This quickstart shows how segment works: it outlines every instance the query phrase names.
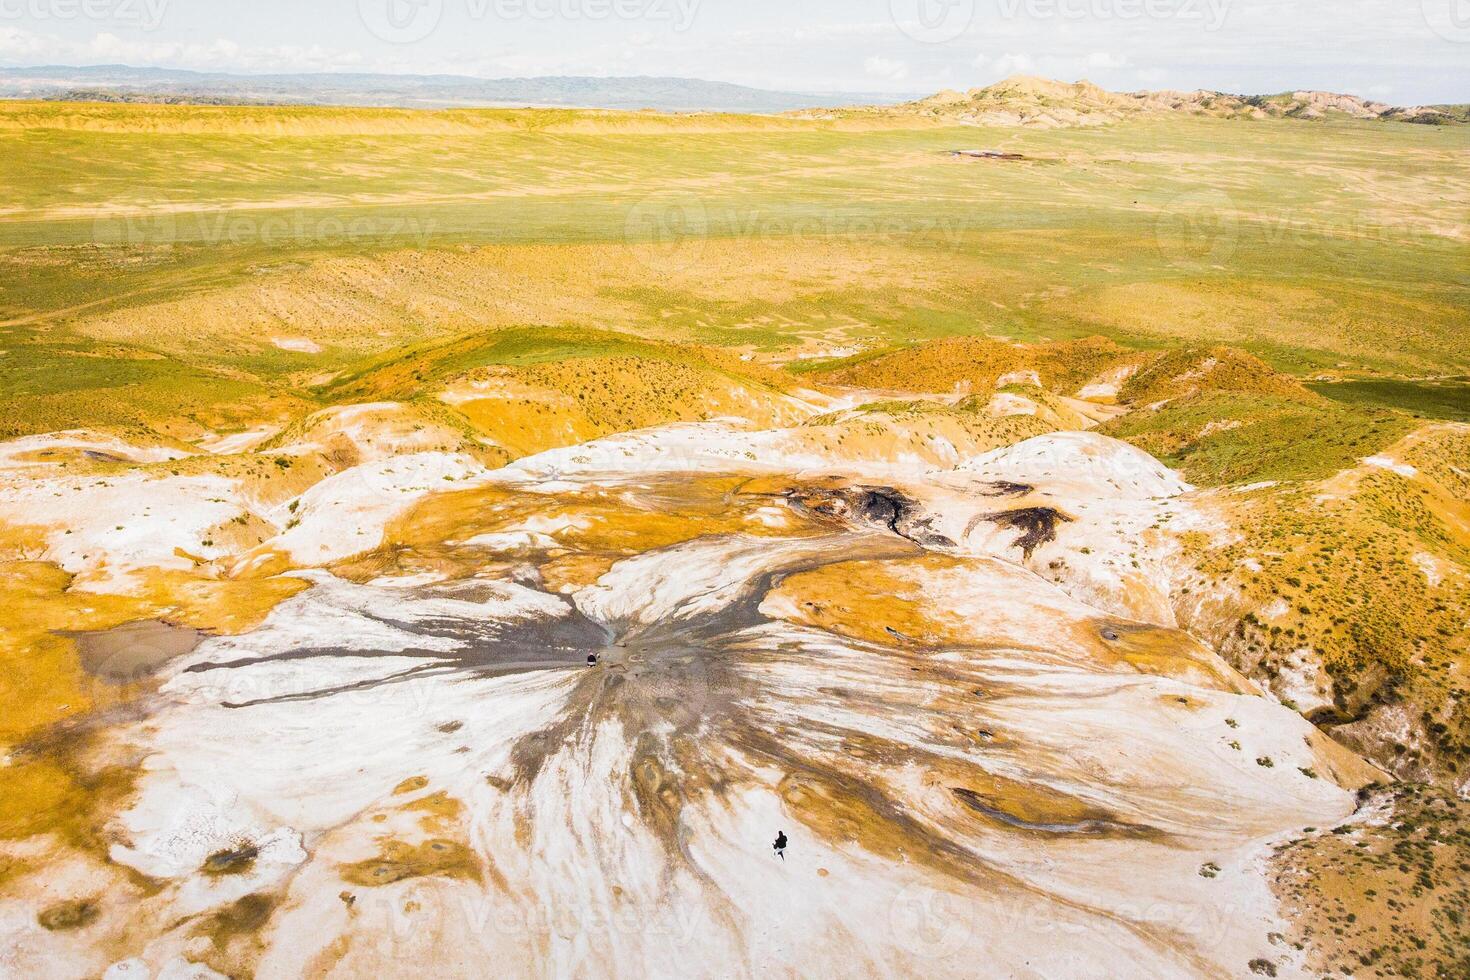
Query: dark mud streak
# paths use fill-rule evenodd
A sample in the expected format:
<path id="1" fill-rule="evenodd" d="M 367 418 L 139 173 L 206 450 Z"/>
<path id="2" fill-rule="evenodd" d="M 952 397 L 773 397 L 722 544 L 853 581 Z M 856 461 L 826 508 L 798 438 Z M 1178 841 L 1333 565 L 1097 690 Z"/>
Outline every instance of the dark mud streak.
<path id="1" fill-rule="evenodd" d="M 312 691 L 261 698 L 240 702 L 221 702 L 221 707 L 236 710 L 266 705 L 312 701 L 340 694 L 352 693 L 402 683 L 429 675 L 457 673 L 457 669 L 437 664 L 425 664 L 381 678 L 317 689 Z"/>
<path id="2" fill-rule="evenodd" d="M 216 852 L 208 856 L 202 868 L 205 874 L 212 876 L 238 875 L 247 873 L 252 869 L 259 854 L 259 848 L 252 844 L 246 844 L 239 847 Z"/>
<path id="3" fill-rule="evenodd" d="M 221 670 L 237 670 L 272 663 L 285 663 L 319 659 L 354 659 L 371 660 L 391 658 L 426 659 L 442 660 L 447 659 L 445 652 L 414 648 L 399 651 L 356 650 L 342 647 L 301 648 L 280 654 L 256 657 L 247 657 L 229 661 L 206 661 L 190 665 L 182 670 L 183 674 L 198 674 Z"/>
<path id="4" fill-rule="evenodd" d="M 300 648 L 279 654 L 194 664 L 185 669 L 185 673 L 204 673 L 216 670 L 236 670 L 264 664 L 328 658 L 347 659 L 424 659 L 428 663 L 383 677 L 304 692 L 222 705 L 236 710 L 265 704 L 304 701 L 391 685 L 437 673 L 462 674 L 466 679 L 581 667 L 589 654 L 605 649 L 611 632 L 570 607 L 566 616 L 555 620 L 532 620 L 507 624 L 442 618 L 411 622 L 369 615 L 369 619 L 415 636 L 455 639 L 463 644 L 459 649 L 445 651 L 417 648 L 395 651 L 358 650 L 329 646 Z"/>
<path id="5" fill-rule="evenodd" d="M 983 816 L 1017 829 L 1055 835 L 1123 836 L 1147 839 L 1159 839 L 1164 835 L 1155 828 L 1127 823 L 1106 818 L 1093 818 L 1070 823 L 1039 823 L 1028 821 L 994 805 L 981 794 L 964 787 L 950 787 L 951 793 L 968 808 Z"/>
<path id="6" fill-rule="evenodd" d="M 967 537 L 983 522 L 990 522 L 1003 529 L 1016 530 L 1020 532 L 1013 545 L 1022 549 L 1028 560 L 1037 548 L 1056 539 L 1058 526 L 1063 523 L 1072 523 L 1072 518 L 1052 508 L 1036 507 L 979 515 L 967 527 L 965 533 Z"/>

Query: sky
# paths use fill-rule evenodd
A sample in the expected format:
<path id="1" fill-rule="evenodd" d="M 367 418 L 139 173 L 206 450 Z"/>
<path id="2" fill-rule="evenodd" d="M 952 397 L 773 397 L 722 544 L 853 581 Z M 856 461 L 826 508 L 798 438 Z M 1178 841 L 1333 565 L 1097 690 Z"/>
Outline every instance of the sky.
<path id="1" fill-rule="evenodd" d="M 1093 82 L 1114 90 L 1203 88 L 1253 94 L 1312 87 L 1399 103 L 1470 102 L 1470 0 L 0 0 L 0 66 L 119 64 L 245 73 L 320 72 L 452 73 L 494 78 L 545 75 L 660 75 L 696 77 L 789 91 L 926 94 L 946 88 L 967 89 L 1019 73 Z"/>

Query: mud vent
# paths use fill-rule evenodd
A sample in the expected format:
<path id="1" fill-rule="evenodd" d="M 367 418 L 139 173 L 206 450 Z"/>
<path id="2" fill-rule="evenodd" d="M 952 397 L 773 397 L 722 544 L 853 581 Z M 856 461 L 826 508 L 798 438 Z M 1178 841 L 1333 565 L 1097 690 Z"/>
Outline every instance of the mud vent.
<path id="1" fill-rule="evenodd" d="M 899 491 L 886 487 L 854 486 L 850 487 L 811 487 L 795 489 L 788 494 L 788 499 L 799 512 L 830 519 L 853 526 L 884 530 L 911 541 L 921 547 L 952 547 L 955 542 L 933 530 L 933 516 L 924 516 L 918 503 Z"/>

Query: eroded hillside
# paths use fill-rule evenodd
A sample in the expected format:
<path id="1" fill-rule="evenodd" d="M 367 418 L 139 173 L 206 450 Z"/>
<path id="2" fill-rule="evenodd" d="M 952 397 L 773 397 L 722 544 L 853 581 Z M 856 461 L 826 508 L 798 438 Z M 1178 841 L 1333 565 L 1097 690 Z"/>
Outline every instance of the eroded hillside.
<path id="1" fill-rule="evenodd" d="M 1152 91 L 1121 93 L 1109 92 L 1087 81 L 1069 83 L 1029 76 L 1013 76 L 989 86 L 964 91 L 946 90 L 924 99 L 897 106 L 881 106 L 844 110 L 810 110 L 797 115 L 820 118 L 830 116 L 843 119 L 883 116 L 907 117 L 939 123 L 963 122 L 970 125 L 1051 127 L 1108 125 L 1130 117 L 1151 114 L 1177 114 L 1236 120 L 1282 119 L 1314 121 L 1343 119 L 1403 122 L 1439 126 L 1466 122 L 1466 106 L 1457 105 L 1399 107 L 1361 97 L 1321 91 L 1300 91 L 1252 96 L 1213 91 Z"/>

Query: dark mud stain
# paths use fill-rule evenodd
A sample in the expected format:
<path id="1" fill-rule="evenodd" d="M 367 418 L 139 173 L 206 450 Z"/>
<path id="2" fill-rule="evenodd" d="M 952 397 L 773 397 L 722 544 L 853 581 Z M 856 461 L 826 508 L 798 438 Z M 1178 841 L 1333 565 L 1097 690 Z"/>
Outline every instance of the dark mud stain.
<path id="1" fill-rule="evenodd" d="M 965 531 L 968 536 L 982 522 L 992 523 L 1003 529 L 1019 531 L 1013 546 L 1021 548 L 1028 560 L 1037 548 L 1056 539 L 1057 527 L 1063 523 L 1071 523 L 1074 519 L 1052 508 L 1036 507 L 983 515 L 974 519 Z"/>
<path id="2" fill-rule="evenodd" d="M 923 547 L 952 547 L 954 542 L 933 529 L 933 516 L 925 516 L 920 504 L 897 490 L 885 487 L 853 486 L 849 487 L 811 487 L 797 488 L 787 493 L 787 501 L 798 513 L 863 528 L 887 531 Z"/>
<path id="3" fill-rule="evenodd" d="M 46 930 L 56 932 L 69 931 L 83 928 L 95 921 L 100 916 L 100 908 L 94 900 L 80 900 L 64 902 L 51 906 L 41 912 L 38 917 L 38 923 Z"/>
<path id="4" fill-rule="evenodd" d="M 177 626 L 158 620 L 146 620 L 126 624 L 107 630 L 65 634 L 74 638 L 83 668 L 91 675 L 109 683 L 120 685 L 136 682 L 154 674 L 172 660 L 192 652 L 207 636 L 200 631 Z"/>
<path id="5" fill-rule="evenodd" d="M 195 935 L 208 937 L 216 947 L 222 949 L 237 939 L 255 936 L 269 921 L 277 906 L 279 900 L 272 896 L 258 893 L 246 896 L 202 918 L 195 929 Z"/>
<path id="6" fill-rule="evenodd" d="M 976 489 L 979 495 L 989 497 L 1021 497 L 1033 492 L 1035 488 L 1030 485 L 1007 481 L 986 481 L 976 485 Z"/>
<path id="7" fill-rule="evenodd" d="M 259 850 L 256 846 L 247 844 L 234 849 L 223 850 L 210 855 L 205 861 L 202 870 L 207 875 L 219 877 L 249 873 L 259 855 Z"/>
<path id="8" fill-rule="evenodd" d="M 602 653 L 602 668 L 586 674 L 572 694 L 562 715 L 547 728 L 524 737 L 512 748 L 513 783 L 524 786 L 535 780 L 548 759 L 594 733 L 605 720 L 616 719 L 627 732 L 640 732 L 630 777 L 646 818 L 670 848 L 681 850 L 684 842 L 676 835 L 678 802 L 660 773 L 684 772 L 682 791 L 689 791 L 689 773 L 703 773 L 707 783 L 723 783 L 723 768 L 703 746 L 719 743 L 746 724 L 742 702 L 759 694 L 758 687 L 738 668 L 744 656 L 742 632 L 769 622 L 758 610 L 765 597 L 783 578 L 840 562 L 913 556 L 919 551 L 911 542 L 883 535 L 833 535 L 819 553 L 793 559 L 788 565 L 752 579 L 734 603 L 709 615 L 625 632 L 623 624 L 608 625 L 617 638 Z"/>
<path id="9" fill-rule="evenodd" d="M 1028 159 L 1024 154 L 995 150 L 950 150 L 947 154 L 955 159 L 1010 162 L 1024 161 Z"/>
<path id="10" fill-rule="evenodd" d="M 411 668 L 383 677 L 351 683 L 342 684 L 310 691 L 255 699 L 241 702 L 222 701 L 221 706 L 231 710 L 245 709 L 262 705 L 307 702 L 337 695 L 381 688 L 417 679 L 435 676 L 450 677 L 463 674 L 459 669 L 449 665 L 430 663 Z M 391 655 L 408 657 L 421 656 L 438 656 L 428 651 L 406 651 Z M 343 650 L 335 655 L 356 656 L 356 652 Z M 302 659 L 293 656 L 269 659 Z"/>
<path id="11" fill-rule="evenodd" d="M 454 840 L 437 839 L 414 845 L 390 840 L 382 843 L 382 851 L 378 857 L 342 867 L 340 871 L 344 881 L 364 887 L 380 887 L 408 879 L 439 876 L 479 881 L 481 877 L 481 864 L 474 852 L 464 844 Z"/>

